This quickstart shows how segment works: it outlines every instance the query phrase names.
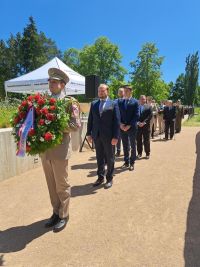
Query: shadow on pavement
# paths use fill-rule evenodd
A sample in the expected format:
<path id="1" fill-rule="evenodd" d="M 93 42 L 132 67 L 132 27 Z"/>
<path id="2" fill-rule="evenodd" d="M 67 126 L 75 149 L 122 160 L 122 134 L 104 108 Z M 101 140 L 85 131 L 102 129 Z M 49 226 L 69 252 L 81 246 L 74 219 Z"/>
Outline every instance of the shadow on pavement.
<path id="1" fill-rule="evenodd" d="M 184 260 L 185 258 L 185 267 L 196 267 L 200 266 L 200 132 L 198 132 L 196 136 L 196 151 L 197 155 L 196 160 L 196 165 L 194 174 L 193 179 L 193 194 L 189 204 L 187 218 L 187 227 L 185 235 Z"/>
<path id="2" fill-rule="evenodd" d="M 71 197 L 75 197 L 89 195 L 98 193 L 96 191 L 99 189 L 103 188 L 104 185 L 103 184 L 97 187 L 93 187 L 93 184 L 91 183 L 89 184 L 82 185 L 76 186 L 72 186 L 71 191 Z"/>
<path id="3" fill-rule="evenodd" d="M 72 165 L 71 168 L 73 170 L 88 169 L 93 169 L 97 168 L 97 164 L 95 163 L 83 163 L 85 164 Z"/>
<path id="4" fill-rule="evenodd" d="M 47 220 L 40 220 L 42 221 L 35 222 L 29 225 L 23 226 L 18 226 L 7 229 L 3 231 L 0 231 L 0 253 L 7 253 L 19 251 L 25 248 L 27 244 L 28 244 L 33 240 L 52 230 L 51 228 L 45 228 L 44 225 L 46 221 Z M 0 259 L 3 260 L 3 259 L 4 258 Z"/>
<path id="5" fill-rule="evenodd" d="M 4 266 L 4 262 L 5 262 L 3 258 L 4 256 L 5 255 L 0 255 L 0 266 Z"/>

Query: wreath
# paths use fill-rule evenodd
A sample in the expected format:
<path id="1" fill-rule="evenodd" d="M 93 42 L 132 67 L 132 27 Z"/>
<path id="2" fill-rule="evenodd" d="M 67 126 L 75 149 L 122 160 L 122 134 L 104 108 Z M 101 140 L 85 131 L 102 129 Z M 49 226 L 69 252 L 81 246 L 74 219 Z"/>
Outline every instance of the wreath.
<path id="1" fill-rule="evenodd" d="M 70 107 L 73 101 L 67 98 L 61 99 L 57 99 L 44 95 L 39 94 L 34 95 L 31 95 L 24 99 L 18 107 L 18 109 L 11 120 L 11 124 L 13 128 L 13 133 L 17 147 L 17 155 L 22 156 L 26 153 L 29 155 L 33 155 L 40 154 L 62 143 L 63 136 L 63 132 L 69 129 L 70 115 Z"/>

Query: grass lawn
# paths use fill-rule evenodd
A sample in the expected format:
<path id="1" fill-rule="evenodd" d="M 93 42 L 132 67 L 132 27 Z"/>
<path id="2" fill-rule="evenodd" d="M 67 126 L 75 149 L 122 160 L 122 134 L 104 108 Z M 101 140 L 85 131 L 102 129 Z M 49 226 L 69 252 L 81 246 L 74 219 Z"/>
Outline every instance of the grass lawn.
<path id="1" fill-rule="evenodd" d="M 11 127 L 10 122 L 10 120 L 13 114 L 16 110 L 17 109 L 15 104 L 8 103 L 2 102 L 0 102 L 0 128 L 6 128 Z"/>
<path id="2" fill-rule="evenodd" d="M 200 108 L 195 108 L 195 115 L 188 120 L 186 120 L 183 124 L 183 126 L 193 127 L 197 127 L 199 126 L 200 128 Z"/>

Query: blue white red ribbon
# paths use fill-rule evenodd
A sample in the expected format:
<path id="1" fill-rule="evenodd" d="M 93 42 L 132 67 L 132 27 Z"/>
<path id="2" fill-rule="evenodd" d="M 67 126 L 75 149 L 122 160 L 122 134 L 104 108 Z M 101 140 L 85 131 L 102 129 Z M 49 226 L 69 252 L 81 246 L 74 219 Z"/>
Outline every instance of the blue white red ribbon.
<path id="1" fill-rule="evenodd" d="M 26 143 L 28 134 L 30 129 L 33 128 L 34 128 L 34 107 L 31 107 L 28 113 L 24 122 L 19 130 L 18 134 L 20 137 L 20 139 L 18 147 L 19 147 L 17 152 L 16 155 L 20 157 L 24 157 L 26 152 Z"/>

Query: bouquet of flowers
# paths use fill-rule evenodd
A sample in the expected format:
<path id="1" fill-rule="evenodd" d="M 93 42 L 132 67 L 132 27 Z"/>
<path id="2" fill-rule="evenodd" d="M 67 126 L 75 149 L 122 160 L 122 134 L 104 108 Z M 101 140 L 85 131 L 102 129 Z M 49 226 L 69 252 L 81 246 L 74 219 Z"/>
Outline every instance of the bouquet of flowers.
<path id="1" fill-rule="evenodd" d="M 31 95 L 24 99 L 20 105 L 19 104 L 18 110 L 14 115 L 11 121 L 13 128 L 13 133 L 15 140 L 17 144 L 17 156 L 24 156 L 26 153 L 30 155 L 34 155 L 42 153 L 49 149 L 54 147 L 62 142 L 63 134 L 64 131 L 69 128 L 70 115 L 67 111 L 70 105 L 70 99 L 65 98 L 63 99 L 55 99 L 45 95 L 38 94 L 34 95 Z"/>

